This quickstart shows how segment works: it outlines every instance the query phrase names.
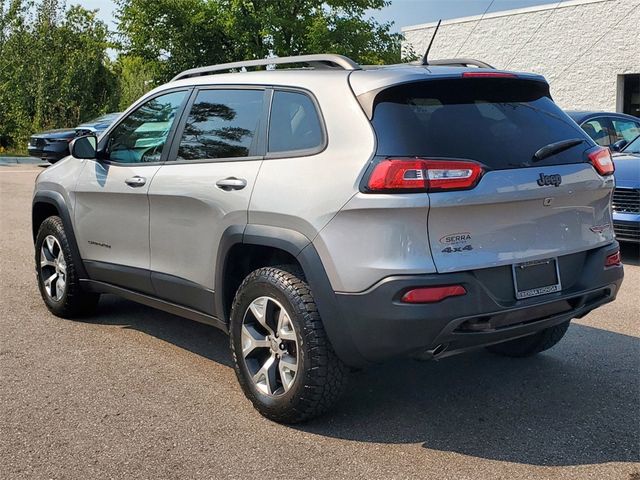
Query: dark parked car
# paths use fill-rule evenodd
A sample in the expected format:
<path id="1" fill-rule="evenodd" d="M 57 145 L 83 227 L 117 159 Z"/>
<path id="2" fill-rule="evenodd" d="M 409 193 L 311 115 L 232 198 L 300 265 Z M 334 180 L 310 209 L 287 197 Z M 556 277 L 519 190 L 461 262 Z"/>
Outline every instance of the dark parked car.
<path id="1" fill-rule="evenodd" d="M 640 242 L 640 135 L 635 140 L 631 141 L 621 152 L 613 156 L 615 168 L 616 187 L 613 194 L 613 220 L 616 236 L 619 241 Z"/>
<path id="2" fill-rule="evenodd" d="M 28 152 L 30 156 L 36 157 L 54 163 L 70 154 L 69 149 L 69 143 L 76 137 L 81 135 L 92 134 L 98 135 L 108 128 L 118 117 L 121 113 L 109 113 L 94 119 L 75 128 L 61 129 L 53 130 L 31 135 L 28 146 Z"/>
<path id="3" fill-rule="evenodd" d="M 120 116 L 121 112 L 112 113 L 106 114 L 86 123 L 84 123 L 75 128 L 76 134 L 79 135 L 94 134 L 98 136 L 105 130 Z"/>
<path id="4" fill-rule="evenodd" d="M 640 119 L 634 116 L 621 113 L 594 111 L 567 111 L 566 113 L 593 139 L 600 145 L 611 148 L 612 151 L 619 151 L 640 134 Z"/>

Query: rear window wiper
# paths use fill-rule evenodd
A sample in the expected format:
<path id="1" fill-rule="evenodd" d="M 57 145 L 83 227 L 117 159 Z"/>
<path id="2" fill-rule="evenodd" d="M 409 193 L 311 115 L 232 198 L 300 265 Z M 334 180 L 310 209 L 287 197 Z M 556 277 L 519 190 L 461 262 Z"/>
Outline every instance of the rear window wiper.
<path id="1" fill-rule="evenodd" d="M 541 148 L 533 154 L 532 162 L 540 161 L 551 156 L 571 148 L 580 144 L 586 140 L 578 138 L 573 139 L 569 139 L 549 144 Z"/>

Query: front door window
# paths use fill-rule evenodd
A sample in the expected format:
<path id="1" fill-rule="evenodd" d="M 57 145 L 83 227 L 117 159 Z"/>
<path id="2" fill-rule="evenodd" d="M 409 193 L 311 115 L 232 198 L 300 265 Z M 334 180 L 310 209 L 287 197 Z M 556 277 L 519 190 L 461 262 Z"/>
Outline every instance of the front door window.
<path id="1" fill-rule="evenodd" d="M 113 162 L 124 163 L 147 163 L 160 161 L 162 152 L 176 116 L 187 94 L 187 91 L 178 91 L 156 97 L 143 104 L 131 113 L 110 133 L 107 148 L 107 159 Z"/>
<path id="2" fill-rule="evenodd" d="M 636 138 L 640 133 L 640 118 L 637 122 L 629 120 L 613 119 L 612 121 L 614 129 L 615 141 L 626 140 L 626 142 L 630 142 Z"/>

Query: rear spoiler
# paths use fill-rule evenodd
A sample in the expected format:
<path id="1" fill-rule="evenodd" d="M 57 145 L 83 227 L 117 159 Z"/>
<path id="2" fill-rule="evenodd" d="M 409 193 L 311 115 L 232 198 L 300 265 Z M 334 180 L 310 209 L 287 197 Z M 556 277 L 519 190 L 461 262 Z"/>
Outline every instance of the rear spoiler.
<path id="1" fill-rule="evenodd" d="M 379 93 L 388 89 L 415 83 L 426 82 L 461 80 L 467 78 L 505 78 L 543 83 L 548 87 L 548 83 L 542 75 L 506 72 L 473 68 L 461 73 L 435 76 L 432 78 L 413 79 L 408 81 L 392 84 L 369 91 L 361 94 L 356 97 L 368 119 L 371 121 L 373 117 L 373 112 L 375 104 L 375 100 Z"/>

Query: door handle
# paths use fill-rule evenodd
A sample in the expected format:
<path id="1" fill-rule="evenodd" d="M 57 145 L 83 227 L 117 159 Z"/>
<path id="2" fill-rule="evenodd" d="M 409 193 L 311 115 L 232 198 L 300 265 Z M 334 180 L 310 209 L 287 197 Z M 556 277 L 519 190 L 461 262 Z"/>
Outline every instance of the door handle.
<path id="1" fill-rule="evenodd" d="M 240 190 L 246 187 L 247 181 L 243 179 L 239 179 L 235 177 L 231 177 L 223 179 L 216 182 L 216 186 L 221 189 L 225 191 Z"/>
<path id="2" fill-rule="evenodd" d="M 134 176 L 125 180 L 126 184 L 132 187 L 140 187 L 145 185 L 146 183 L 146 178 L 138 176 Z"/>

